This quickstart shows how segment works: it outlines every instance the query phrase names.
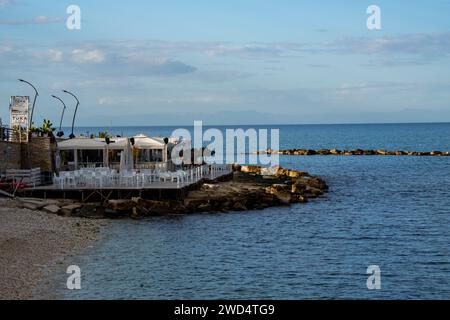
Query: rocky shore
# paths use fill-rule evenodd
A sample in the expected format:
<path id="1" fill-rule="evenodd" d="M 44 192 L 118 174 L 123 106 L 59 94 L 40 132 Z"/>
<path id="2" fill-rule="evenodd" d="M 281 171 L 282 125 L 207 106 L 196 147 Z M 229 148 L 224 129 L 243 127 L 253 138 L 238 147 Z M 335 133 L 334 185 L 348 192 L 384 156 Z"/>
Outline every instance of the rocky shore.
<path id="1" fill-rule="evenodd" d="M 109 225 L 105 218 L 139 218 L 171 214 L 182 214 L 261 210 L 269 207 L 290 205 L 296 203 L 305 203 L 312 199 L 322 196 L 328 189 L 327 184 L 320 178 L 304 172 L 284 169 L 279 167 L 269 169 L 247 166 L 235 166 L 232 180 L 204 183 L 196 190 L 191 191 L 182 201 L 155 201 L 138 198 L 127 200 L 110 200 L 106 203 L 78 203 L 71 200 L 52 200 L 28 198 L 0 199 L 0 300 L 19 299 L 36 299 L 36 292 L 50 294 L 52 288 L 38 288 L 53 270 L 61 270 L 60 266 L 71 265 L 70 259 L 98 240 L 101 228 Z"/>
<path id="2" fill-rule="evenodd" d="M 64 263 L 70 266 L 70 258 L 94 243 L 99 237 L 100 228 L 107 225 L 107 221 L 96 221 L 87 219 L 62 217 L 51 213 L 43 208 L 34 210 L 34 205 L 40 200 L 26 199 L 5 200 L 0 198 L 0 300 L 23 299 L 35 299 L 36 287 L 54 265 Z"/>
<path id="3" fill-rule="evenodd" d="M 370 149 L 366 150 L 360 149 L 350 150 L 328 149 L 313 150 L 307 149 L 274 150 L 269 149 L 269 150 L 262 152 L 258 152 L 261 154 L 268 154 L 291 155 L 307 156 L 320 155 L 349 156 L 450 156 L 450 152 L 434 151 L 429 152 L 407 151 L 404 150 L 388 151 L 380 149 L 378 150 Z"/>
<path id="4" fill-rule="evenodd" d="M 322 196 L 328 190 L 328 186 L 321 178 L 313 176 L 305 172 L 285 169 L 278 167 L 269 169 L 253 166 L 235 166 L 232 180 L 218 181 L 204 183 L 197 189 L 189 192 L 182 200 L 162 200 L 158 201 L 139 198 L 134 198 L 127 200 L 110 200 L 105 203 L 77 203 L 72 201 L 32 199 L 23 199 L 17 204 L 23 208 L 33 210 L 40 210 L 57 215 L 74 217 L 99 219 L 108 218 L 139 218 L 172 214 L 187 214 L 213 212 L 226 212 L 264 209 L 269 207 L 289 205 L 295 203 L 305 203 L 309 200 Z"/>
<path id="5" fill-rule="evenodd" d="M 134 218 L 156 215 L 162 215 L 172 213 L 180 214 L 226 212 L 253 210 L 262 210 L 266 208 L 278 206 L 285 206 L 296 203 L 305 203 L 312 199 L 322 196 L 327 192 L 328 187 L 324 180 L 304 172 L 279 168 L 269 170 L 251 166 L 236 166 L 233 179 L 229 181 L 203 184 L 199 190 L 191 191 L 183 201 L 175 202 L 161 202 L 138 199 L 120 203 L 126 206 L 121 208 L 113 203 L 110 209 L 131 211 Z"/>

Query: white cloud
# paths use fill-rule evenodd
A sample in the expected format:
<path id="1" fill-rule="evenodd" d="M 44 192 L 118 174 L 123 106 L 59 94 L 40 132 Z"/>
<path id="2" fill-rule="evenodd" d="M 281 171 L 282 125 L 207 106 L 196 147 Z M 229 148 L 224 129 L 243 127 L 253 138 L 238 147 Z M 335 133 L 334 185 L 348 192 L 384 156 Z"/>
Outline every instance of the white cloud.
<path id="1" fill-rule="evenodd" d="M 62 18 L 52 18 L 44 16 L 39 16 L 33 19 L 25 19 L 17 20 L 19 19 L 4 20 L 0 20 L 0 25 L 38 25 L 57 24 L 62 23 L 66 20 Z"/>
<path id="2" fill-rule="evenodd" d="M 358 54 L 381 57 L 382 59 L 379 64 L 389 66 L 398 64 L 407 65 L 428 63 L 437 59 L 450 56 L 450 33 L 436 33 L 432 34 L 408 34 L 395 36 L 376 38 L 346 38 L 337 40 L 329 45 L 335 51 L 342 54 Z"/>
<path id="3" fill-rule="evenodd" d="M 105 61 L 105 55 L 102 51 L 98 50 L 92 50 L 76 49 L 72 51 L 71 56 L 73 61 L 77 63 L 83 64 L 84 63 L 101 63 Z"/>
<path id="4" fill-rule="evenodd" d="M 43 51 L 39 51 L 33 52 L 32 57 L 36 59 L 37 60 L 51 62 L 62 62 L 63 60 L 63 52 L 59 50 L 51 49 L 50 49 Z M 0 52 L 1 54 L 1 49 Z"/>

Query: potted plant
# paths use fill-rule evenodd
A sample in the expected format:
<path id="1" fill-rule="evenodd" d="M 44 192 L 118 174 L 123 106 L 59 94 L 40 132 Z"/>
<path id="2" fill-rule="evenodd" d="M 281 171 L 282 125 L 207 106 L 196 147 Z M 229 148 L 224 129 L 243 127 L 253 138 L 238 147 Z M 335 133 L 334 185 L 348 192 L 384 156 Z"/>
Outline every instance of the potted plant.
<path id="1" fill-rule="evenodd" d="M 34 123 L 31 123 L 29 130 L 30 133 L 32 137 L 38 137 L 40 135 L 41 131 L 41 129 L 34 126 Z"/>
<path id="2" fill-rule="evenodd" d="M 45 137 L 52 137 L 55 130 L 55 128 L 52 128 L 53 125 L 50 120 L 44 119 L 42 129 L 42 135 Z"/>

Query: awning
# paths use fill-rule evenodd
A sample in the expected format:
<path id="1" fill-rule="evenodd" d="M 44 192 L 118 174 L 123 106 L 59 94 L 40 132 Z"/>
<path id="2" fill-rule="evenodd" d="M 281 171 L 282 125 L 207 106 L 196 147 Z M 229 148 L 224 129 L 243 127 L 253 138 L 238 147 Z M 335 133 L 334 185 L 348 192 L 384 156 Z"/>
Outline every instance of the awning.
<path id="1" fill-rule="evenodd" d="M 140 134 L 134 137 L 135 141 L 135 147 L 139 149 L 144 149 L 161 150 L 165 148 L 165 143 L 152 138 L 146 136 L 142 134 Z"/>
<path id="2" fill-rule="evenodd" d="M 100 139 L 78 138 L 73 138 L 75 139 L 70 139 L 58 142 L 58 148 L 61 150 L 102 150 L 106 148 L 106 143 L 105 141 Z"/>
<path id="3" fill-rule="evenodd" d="M 110 150 L 126 150 L 127 148 L 128 138 L 114 138 L 114 137 L 110 139 L 111 143 L 107 146 L 105 139 L 97 138 L 92 139 L 88 138 L 78 138 L 70 139 L 58 142 L 58 148 L 61 150 L 102 150 L 107 148 Z M 141 134 L 134 137 L 135 143 L 135 147 L 139 149 L 162 150 L 165 148 L 165 143 L 150 137 Z"/>

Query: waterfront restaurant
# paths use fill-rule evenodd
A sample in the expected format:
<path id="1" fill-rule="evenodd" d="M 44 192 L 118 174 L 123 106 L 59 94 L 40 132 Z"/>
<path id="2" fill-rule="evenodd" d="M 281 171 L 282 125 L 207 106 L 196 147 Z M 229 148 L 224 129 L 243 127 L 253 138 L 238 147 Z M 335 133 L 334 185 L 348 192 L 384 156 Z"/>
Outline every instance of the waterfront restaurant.
<path id="1" fill-rule="evenodd" d="M 58 142 L 59 157 L 58 162 L 61 170 L 77 170 L 80 168 L 108 167 L 114 169 L 120 169 L 122 161 L 129 161 L 134 169 L 154 169 L 167 170 L 168 162 L 168 145 L 163 141 L 140 134 L 131 138 L 112 138 L 108 139 L 79 137 Z M 133 159 L 131 162 L 127 159 Z"/>

